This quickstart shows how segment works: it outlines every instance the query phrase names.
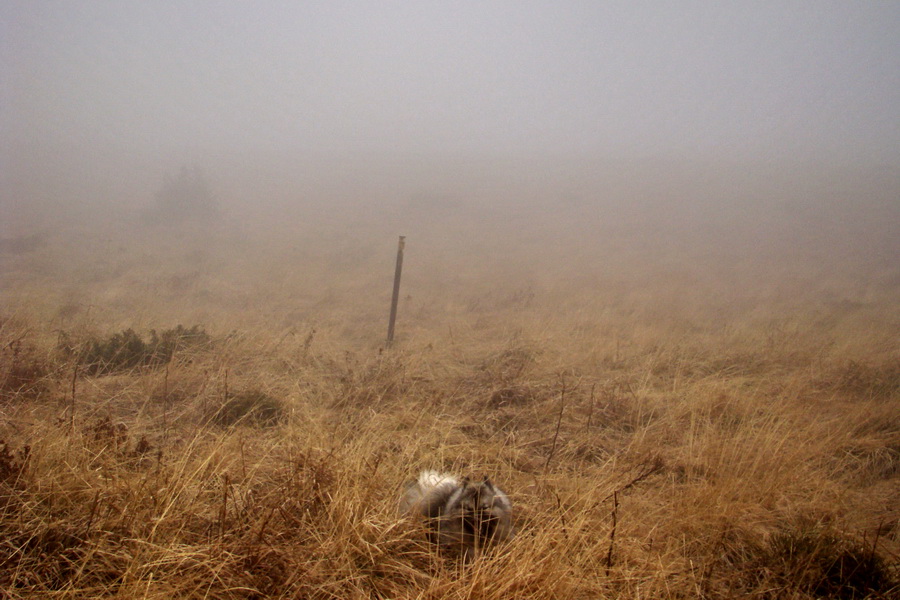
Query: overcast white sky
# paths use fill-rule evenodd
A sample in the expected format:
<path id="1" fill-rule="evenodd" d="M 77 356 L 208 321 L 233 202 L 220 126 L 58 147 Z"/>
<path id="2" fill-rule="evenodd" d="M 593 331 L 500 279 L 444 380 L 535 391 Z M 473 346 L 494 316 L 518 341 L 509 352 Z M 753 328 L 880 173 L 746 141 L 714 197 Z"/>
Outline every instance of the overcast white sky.
<path id="1" fill-rule="evenodd" d="M 62 176 L 80 173 L 102 180 L 104 171 L 158 174 L 186 162 L 212 170 L 270 164 L 282 156 L 369 157 L 647 157 L 778 161 L 817 160 L 858 163 L 900 164 L 900 1 L 646 2 L 347 2 L 79 1 L 5 0 L 0 7 L 0 63 L 3 193 L 20 192 L 35 168 Z"/>

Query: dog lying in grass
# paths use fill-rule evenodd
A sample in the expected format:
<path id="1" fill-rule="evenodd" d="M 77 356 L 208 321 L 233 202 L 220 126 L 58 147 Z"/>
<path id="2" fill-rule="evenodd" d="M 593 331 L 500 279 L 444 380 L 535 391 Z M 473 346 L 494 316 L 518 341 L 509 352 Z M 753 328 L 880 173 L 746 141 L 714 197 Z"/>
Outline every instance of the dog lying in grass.
<path id="1" fill-rule="evenodd" d="M 467 477 L 461 480 L 448 474 L 427 470 L 421 473 L 418 479 L 408 484 L 401 502 L 401 509 L 404 513 L 424 517 L 429 530 L 429 539 L 442 549 L 461 556 L 467 560 L 473 559 L 489 546 L 513 538 L 512 506 L 506 494 L 486 478 L 479 482 L 472 481 Z"/>

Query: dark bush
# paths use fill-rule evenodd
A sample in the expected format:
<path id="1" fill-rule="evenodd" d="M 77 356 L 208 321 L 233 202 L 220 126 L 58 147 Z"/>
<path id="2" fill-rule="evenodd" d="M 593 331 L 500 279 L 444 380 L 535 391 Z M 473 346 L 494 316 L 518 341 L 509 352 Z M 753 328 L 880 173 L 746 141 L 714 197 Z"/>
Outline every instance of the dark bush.
<path id="1" fill-rule="evenodd" d="M 204 173 L 198 168 L 182 167 L 176 176 L 168 178 L 156 194 L 154 206 L 144 214 L 145 223 L 156 225 L 171 224 L 186 222 L 207 222 L 219 216 L 219 208 Z"/>
<path id="2" fill-rule="evenodd" d="M 252 390 L 229 396 L 222 405 L 214 409 L 209 419 L 214 423 L 221 426 L 231 426 L 239 424 L 251 424 L 265 426 L 274 426 L 285 419 L 285 409 L 282 401 L 260 391 Z"/>
<path id="3" fill-rule="evenodd" d="M 170 362 L 178 350 L 208 346 L 212 339 L 201 327 L 196 325 L 188 329 L 179 324 L 176 328 L 163 331 L 159 333 L 151 329 L 149 340 L 145 342 L 143 338 L 130 328 L 104 339 L 92 339 L 81 345 L 76 345 L 66 336 L 61 336 L 60 347 L 66 355 L 74 356 L 80 366 L 90 375 L 99 375 L 124 372 L 140 367 L 158 367 Z"/>
<path id="4" fill-rule="evenodd" d="M 773 535 L 754 561 L 752 572 L 767 573 L 769 578 L 774 578 L 781 588 L 825 598 L 851 599 L 873 597 L 886 597 L 898 591 L 897 584 L 884 559 L 876 552 L 871 543 L 867 544 L 845 537 L 823 526 L 815 524 L 801 524 L 795 527 Z"/>
<path id="5" fill-rule="evenodd" d="M 46 390 L 46 380 L 49 370 L 44 361 L 38 356 L 35 349 L 18 340 L 5 347 L 0 352 L 0 400 L 5 400 L 17 397 L 36 397 Z"/>
<path id="6" fill-rule="evenodd" d="M 164 358 L 164 362 L 169 362 L 178 349 L 208 347 L 212 341 L 210 336 L 198 324 L 188 329 L 179 324 L 173 329 L 165 330 L 158 334 L 154 329 L 150 333 L 151 339 L 148 345 L 152 347 L 157 356 Z"/>

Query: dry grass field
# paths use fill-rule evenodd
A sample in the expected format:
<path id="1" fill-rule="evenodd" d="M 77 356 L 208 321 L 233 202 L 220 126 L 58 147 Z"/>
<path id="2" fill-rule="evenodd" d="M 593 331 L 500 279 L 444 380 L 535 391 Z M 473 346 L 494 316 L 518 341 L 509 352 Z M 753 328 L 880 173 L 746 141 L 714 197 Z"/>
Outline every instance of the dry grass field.
<path id="1" fill-rule="evenodd" d="M 433 218 L 403 207 L 403 225 L 364 212 L 342 219 L 225 222 L 220 226 L 144 227 L 118 215 L 69 220 L 4 241 L 0 267 L 0 598 L 457 598 L 900 598 L 900 281 L 894 259 L 855 249 L 827 227 L 804 233 L 775 222 L 766 235 L 726 227 L 680 231 L 607 227 L 572 208 L 566 215 L 441 214 Z M 510 542 L 466 565 L 429 547 L 421 523 L 401 518 L 396 507 L 405 483 L 425 467 L 493 478 L 512 498 L 517 536 Z M 386 349 L 384 340 L 397 235 L 408 235 L 396 344 Z"/>

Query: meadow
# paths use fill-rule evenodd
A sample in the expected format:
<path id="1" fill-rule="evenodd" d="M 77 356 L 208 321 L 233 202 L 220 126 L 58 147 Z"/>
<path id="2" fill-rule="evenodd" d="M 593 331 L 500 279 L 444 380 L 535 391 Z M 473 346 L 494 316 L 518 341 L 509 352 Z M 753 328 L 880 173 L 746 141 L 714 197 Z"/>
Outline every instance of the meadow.
<path id="1" fill-rule="evenodd" d="M 621 215 L 608 219 L 572 205 L 563 212 L 483 211 L 404 206 L 387 216 L 369 213 L 151 226 L 119 213 L 73 217 L 6 241 L 0 257 L 0 598 L 467 598 L 897 598 L 900 591 L 900 285 L 895 258 L 848 241 L 858 237 L 815 222 L 799 227 L 777 217 L 761 230 L 738 227 L 740 220 L 668 227 Z M 397 514 L 402 487 L 423 468 L 490 477 L 512 498 L 516 538 L 466 565 L 429 547 L 420 523 Z M 384 344 L 397 235 L 408 236 L 396 342 Z"/>

